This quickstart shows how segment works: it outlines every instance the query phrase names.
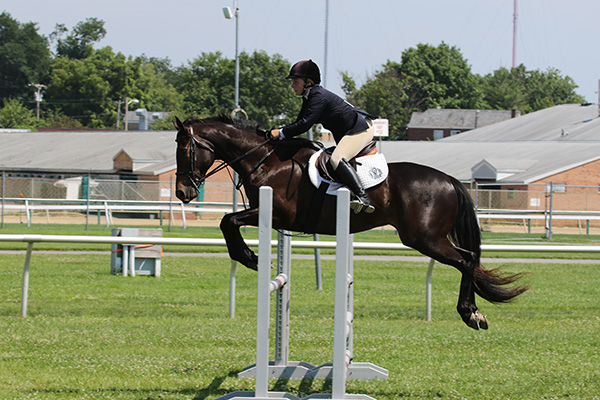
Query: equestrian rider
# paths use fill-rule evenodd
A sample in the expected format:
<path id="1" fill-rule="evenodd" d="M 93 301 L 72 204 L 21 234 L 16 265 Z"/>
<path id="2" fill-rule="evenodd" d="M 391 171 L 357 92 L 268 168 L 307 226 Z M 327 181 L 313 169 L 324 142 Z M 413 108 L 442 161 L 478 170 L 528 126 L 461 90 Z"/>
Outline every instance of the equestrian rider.
<path id="1" fill-rule="evenodd" d="M 303 102 L 301 109 L 295 122 L 278 129 L 271 129 L 270 134 L 273 139 L 288 139 L 308 131 L 315 124 L 320 123 L 333 134 L 336 146 L 329 161 L 338 178 L 351 190 L 354 195 L 350 205 L 352 210 L 356 213 L 363 211 L 371 214 L 375 209 L 364 189 L 355 170 L 348 162 L 373 139 L 374 131 L 371 115 L 347 102 L 340 97 L 320 86 L 320 72 L 318 67 L 311 59 L 300 61 L 293 65 L 287 78 L 292 80 L 291 86 L 297 96 L 302 96 Z"/>

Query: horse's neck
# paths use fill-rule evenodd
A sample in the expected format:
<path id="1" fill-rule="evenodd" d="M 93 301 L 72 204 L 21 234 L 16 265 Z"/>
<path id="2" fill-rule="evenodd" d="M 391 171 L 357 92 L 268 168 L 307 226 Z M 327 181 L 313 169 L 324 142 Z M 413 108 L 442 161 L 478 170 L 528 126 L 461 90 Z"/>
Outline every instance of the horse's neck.
<path id="1" fill-rule="evenodd" d="M 235 131 L 225 130 L 210 139 L 216 147 L 219 158 L 228 163 L 235 163 L 234 169 L 244 164 L 255 162 L 254 160 L 259 160 L 262 155 L 268 151 L 260 148 L 262 143 L 249 135 L 253 135 L 255 133 L 237 129 Z M 249 136 L 244 137 L 245 134 Z M 239 163 L 235 161 L 242 161 Z"/>

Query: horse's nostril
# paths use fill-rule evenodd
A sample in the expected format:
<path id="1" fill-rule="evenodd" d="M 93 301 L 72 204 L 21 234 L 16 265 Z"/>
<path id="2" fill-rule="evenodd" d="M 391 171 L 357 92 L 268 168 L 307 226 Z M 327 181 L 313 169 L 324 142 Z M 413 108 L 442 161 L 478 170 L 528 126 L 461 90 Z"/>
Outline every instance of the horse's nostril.
<path id="1" fill-rule="evenodd" d="M 183 190 L 177 190 L 176 193 L 176 197 L 183 201 L 184 201 L 185 197 L 185 194 Z"/>

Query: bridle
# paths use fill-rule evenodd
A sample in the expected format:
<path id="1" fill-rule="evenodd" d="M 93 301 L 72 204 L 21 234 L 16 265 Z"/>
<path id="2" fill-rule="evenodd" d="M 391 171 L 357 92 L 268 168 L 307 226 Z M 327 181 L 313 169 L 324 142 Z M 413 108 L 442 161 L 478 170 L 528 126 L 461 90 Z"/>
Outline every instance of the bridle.
<path id="1" fill-rule="evenodd" d="M 195 167 L 197 154 L 195 149 L 201 148 L 213 153 L 215 152 L 213 144 L 201 138 L 196 137 L 193 132 L 193 129 L 190 125 L 190 132 L 189 132 L 191 140 L 188 144 L 187 149 L 189 154 L 190 164 L 188 173 L 176 171 L 176 176 L 187 176 L 191 182 L 194 188 L 198 192 L 200 192 L 200 186 L 206 179 L 222 170 L 246 157 L 269 142 L 269 140 L 262 142 L 240 156 L 231 161 L 223 163 L 206 174 L 202 176 L 196 172 Z M 249 177 L 264 161 L 269 156 L 274 152 L 276 146 L 274 146 L 251 170 L 248 174 Z M 243 183 L 241 179 L 236 185 L 237 190 L 241 187 Z"/>

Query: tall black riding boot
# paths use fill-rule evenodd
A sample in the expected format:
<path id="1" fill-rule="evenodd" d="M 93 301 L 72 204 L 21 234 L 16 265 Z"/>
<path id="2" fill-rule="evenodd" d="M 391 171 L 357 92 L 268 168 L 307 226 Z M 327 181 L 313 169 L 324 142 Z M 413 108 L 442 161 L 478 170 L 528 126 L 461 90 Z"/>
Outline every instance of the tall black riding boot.
<path id="1" fill-rule="evenodd" d="M 373 213 L 375 209 L 368 196 L 365 192 L 361 184 L 358 176 L 355 170 L 346 160 L 342 158 L 338 165 L 337 169 L 335 171 L 343 184 L 347 186 L 352 192 L 354 196 L 350 203 L 350 207 L 356 215 L 362 211 L 368 213 Z"/>

